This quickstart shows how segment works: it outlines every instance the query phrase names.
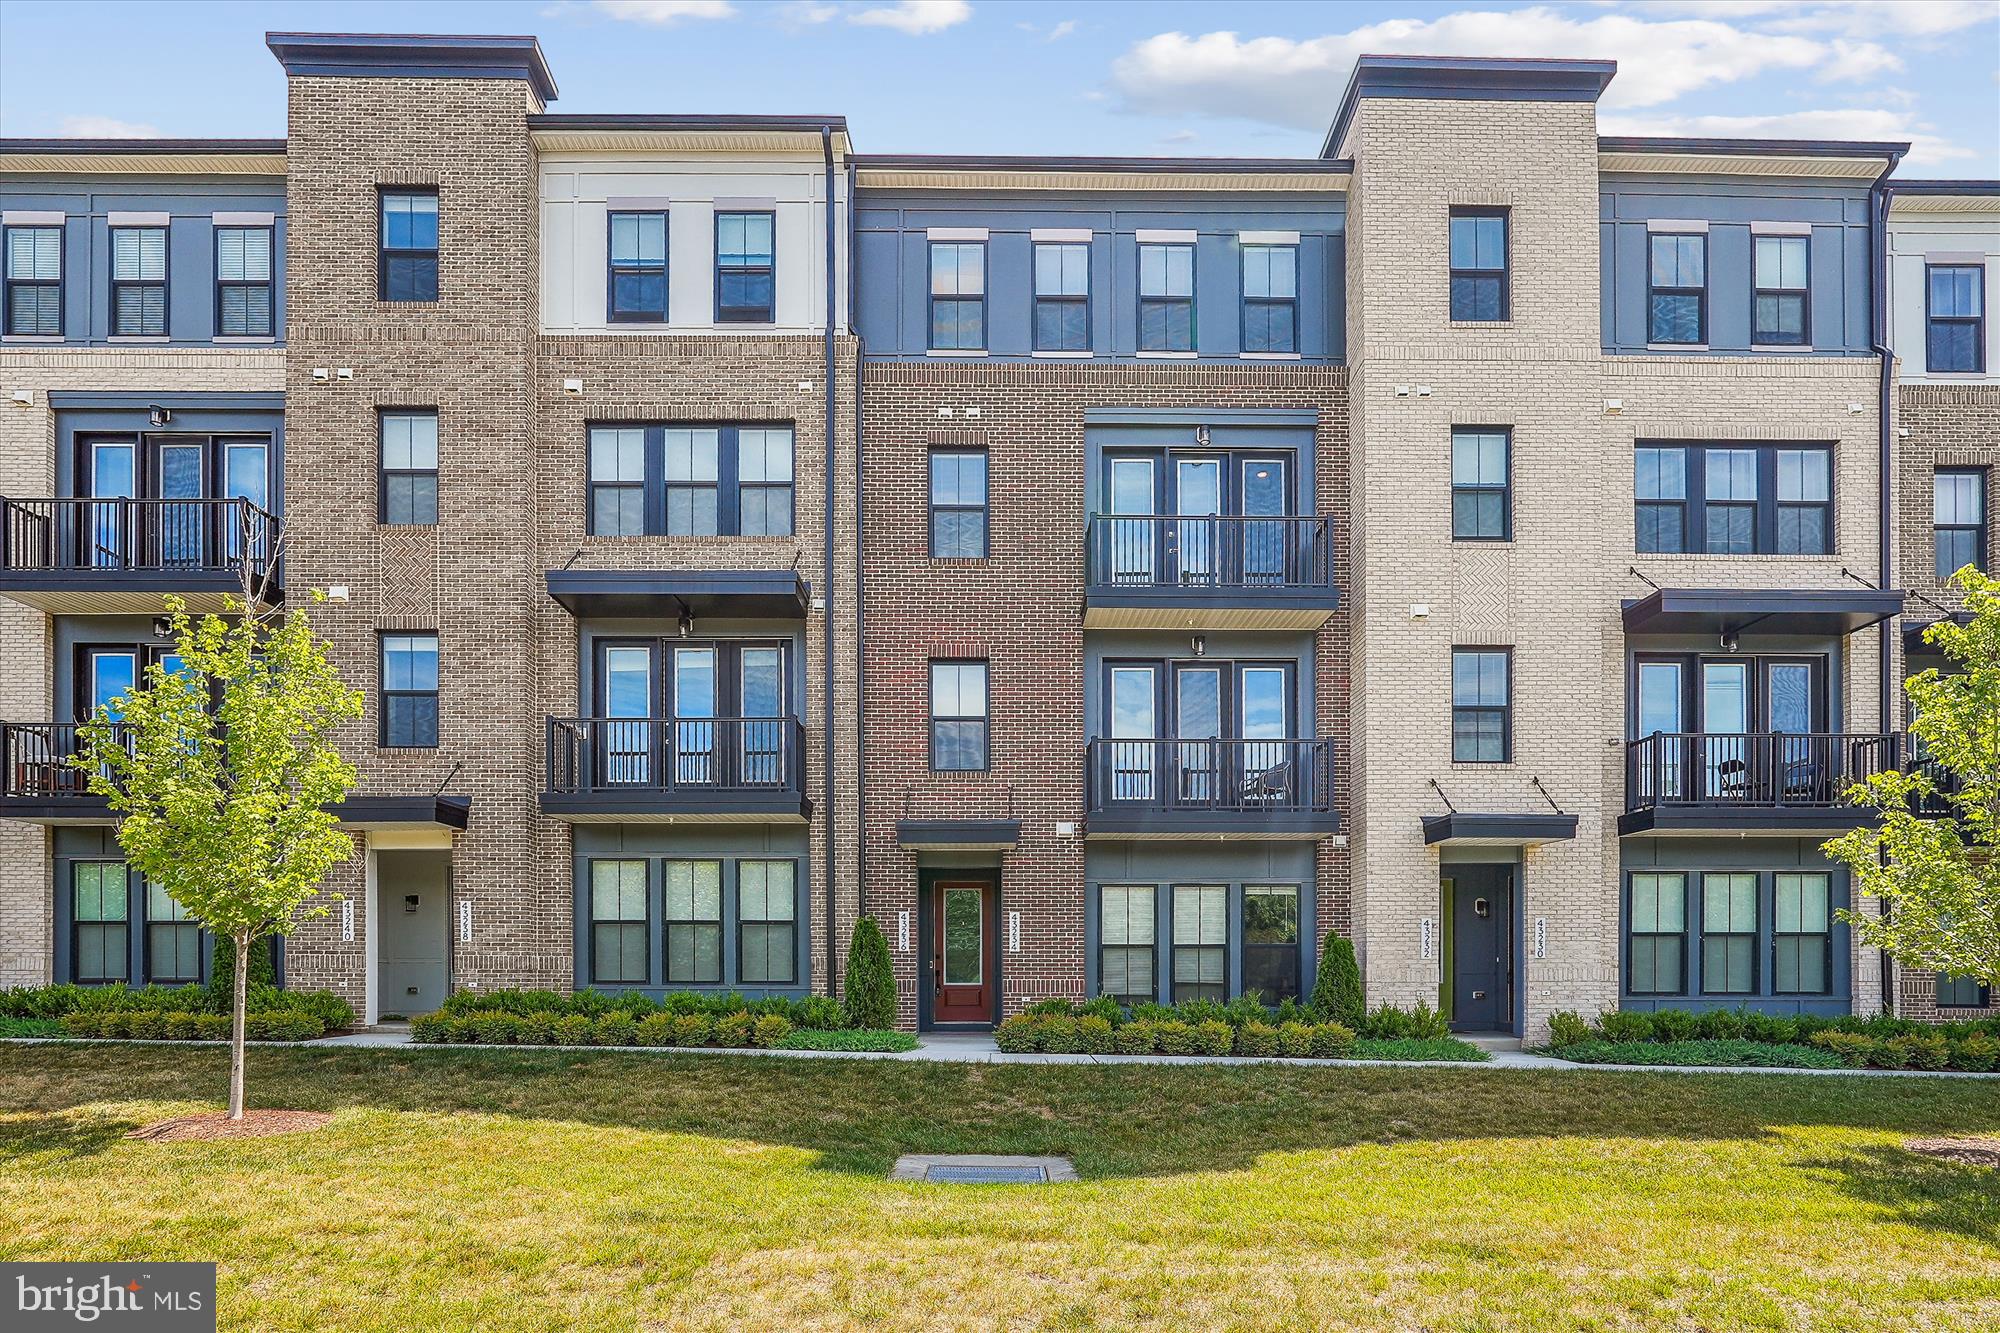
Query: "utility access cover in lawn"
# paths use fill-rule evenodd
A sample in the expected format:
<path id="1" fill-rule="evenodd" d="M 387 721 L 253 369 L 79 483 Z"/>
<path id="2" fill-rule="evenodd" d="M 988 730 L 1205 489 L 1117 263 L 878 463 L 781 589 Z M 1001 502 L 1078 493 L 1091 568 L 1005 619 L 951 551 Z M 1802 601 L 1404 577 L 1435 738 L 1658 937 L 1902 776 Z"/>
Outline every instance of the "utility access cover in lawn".
<path id="1" fill-rule="evenodd" d="M 888 1178 L 897 1181 L 923 1181 L 937 1183 L 990 1183 L 1035 1184 L 1074 1181 L 1078 1178 L 1068 1158 L 970 1154 L 943 1155 L 907 1154 L 898 1159 Z"/>

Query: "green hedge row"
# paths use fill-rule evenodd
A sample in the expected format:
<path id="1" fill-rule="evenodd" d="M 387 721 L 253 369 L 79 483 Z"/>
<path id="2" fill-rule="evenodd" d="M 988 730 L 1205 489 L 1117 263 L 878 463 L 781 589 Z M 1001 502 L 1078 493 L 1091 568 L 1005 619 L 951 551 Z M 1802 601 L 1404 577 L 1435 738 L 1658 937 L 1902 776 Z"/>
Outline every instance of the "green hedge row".
<path id="1" fill-rule="evenodd" d="M 1248 1025 L 1280 1027 L 1290 1024 L 1310 1026 L 1337 1023 L 1360 1037 L 1384 1040 L 1453 1041 L 1446 1018 L 1422 1002 L 1410 1011 L 1387 1005 L 1361 1015 L 1357 1022 L 1346 1023 L 1312 1002 L 1302 1004 L 1288 998 L 1275 1007 L 1265 1005 L 1254 993 L 1229 1001 L 1193 1000 L 1172 1007 L 1149 1002 L 1127 1007 L 1108 994 L 1082 1003 L 1059 997 L 1032 1002 L 1023 1008 L 1023 1017 L 1102 1018 L 1114 1027 L 1137 1021 L 1194 1025 L 1217 1021 L 1236 1031 Z"/>
<path id="2" fill-rule="evenodd" d="M 1763 1014 L 1743 1009 L 1697 1012 L 1669 1009 L 1656 1011 L 1606 1011 L 1594 1023 L 1569 1010 L 1552 1016 L 1549 1050 L 1558 1057 L 1592 1063 L 1748 1065 L 1752 1066 L 1905 1068 L 1989 1072 L 2000 1066 L 2000 1018 L 1929 1025 L 1891 1015 L 1829 1017 Z"/>
<path id="3" fill-rule="evenodd" d="M 791 1028 L 818 1030 L 844 1029 L 852 1026 L 841 1002 L 825 996 L 794 998 L 779 996 L 749 999 L 737 992 L 672 991 L 657 999 L 635 992 L 611 994 L 587 988 L 568 995 L 550 990 L 503 989 L 490 991 L 460 990 L 449 997 L 437 1012 L 447 1018 L 499 1013 L 523 1019 L 536 1016 L 601 1018 L 621 1013 L 637 1020 L 659 1014 L 675 1016 L 703 1015 L 715 1020 L 746 1012 L 754 1017 L 782 1017 Z"/>
<path id="4" fill-rule="evenodd" d="M 1821 1048 L 1793 1043 L 1764 1043 L 1741 1040 L 1697 1040 L 1666 1042 L 1612 1042 L 1600 1040 L 1587 1040 L 1574 1044 L 1552 1048 L 1552 1053 L 1562 1059 L 1585 1064 L 1603 1064 L 1722 1067 L 1730 1066 L 1786 1068 L 1841 1068 L 1842 1060 Z"/>
<path id="5" fill-rule="evenodd" d="M 1333 1023 L 1310 1025 L 1295 1021 L 1274 1025 L 1250 1021 L 1237 1028 L 1217 1019 L 1197 1021 L 1134 1019 L 1115 1025 L 1099 1013 L 1073 1017 L 1056 1014 L 1022 1014 L 1004 1021 L 994 1034 L 1001 1051 L 1012 1053 L 1047 1053 L 1288 1056 L 1307 1058 L 1340 1058 L 1352 1050 L 1356 1036 L 1352 1029 Z"/>
<path id="6" fill-rule="evenodd" d="M 60 1021 L 64 1033 L 73 1037 L 146 1040 L 227 1040 L 231 1034 L 231 1014 L 157 1009 L 78 1009 L 65 1014 Z M 327 1029 L 315 1015 L 300 1011 L 250 1011 L 245 1016 L 245 1038 L 254 1041 L 305 1041 L 323 1036 Z"/>
<path id="7" fill-rule="evenodd" d="M 641 1018 L 620 1008 L 596 1017 L 578 1013 L 563 1014 L 540 1012 L 519 1016 L 499 1011 L 426 1015 L 412 1022 L 412 1037 L 416 1042 L 494 1045 L 622 1046 L 750 1048 L 777 1046 L 793 1032 L 792 1024 L 780 1014 L 757 1015 L 742 1011 L 717 1017 L 702 1013 L 652 1013 Z"/>
<path id="8" fill-rule="evenodd" d="M 60 1019 L 77 1012 L 140 1011 L 226 1016 L 231 1012 L 233 998 L 227 988 L 215 986 L 85 986 L 64 984 L 0 990 L 0 1017 L 23 1019 Z M 298 1014 L 316 1019 L 322 1032 L 351 1028 L 356 1020 L 352 1008 L 338 995 L 328 991 L 283 990 L 266 984 L 252 984 L 245 989 L 249 1014 Z"/>

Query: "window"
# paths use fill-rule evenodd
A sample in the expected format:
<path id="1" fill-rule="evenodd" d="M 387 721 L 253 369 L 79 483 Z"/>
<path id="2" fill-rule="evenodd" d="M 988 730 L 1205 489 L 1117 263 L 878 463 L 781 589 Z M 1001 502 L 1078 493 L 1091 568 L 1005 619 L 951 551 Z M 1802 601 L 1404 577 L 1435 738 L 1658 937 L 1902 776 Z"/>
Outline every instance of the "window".
<path id="1" fill-rule="evenodd" d="M 1504 429 L 1476 428 L 1455 428 L 1452 432 L 1452 519 L 1454 540 L 1507 540 L 1511 538 L 1510 432 Z"/>
<path id="2" fill-rule="evenodd" d="M 985 349 L 985 247 L 983 243 L 933 242 L 929 245 L 930 277 L 930 349 L 941 351 Z"/>
<path id="3" fill-rule="evenodd" d="M 1757 990 L 1754 965 L 1757 922 L 1757 875 L 1749 873 L 1707 873 L 1703 875 L 1703 929 L 1702 988 L 1703 994 L 1751 994 Z"/>
<path id="4" fill-rule="evenodd" d="M 1297 326 L 1297 247 L 1292 245 L 1249 244 L 1243 245 L 1243 351 L 1251 353 L 1294 353 L 1298 352 Z"/>
<path id="5" fill-rule="evenodd" d="M 933 661 L 930 666 L 931 768 L 935 771 L 979 771 L 988 768 L 988 665 L 984 662 Z"/>
<path id="6" fill-rule="evenodd" d="M 218 227 L 215 231 L 216 257 L 216 327 L 219 337 L 272 337 L 274 322 L 272 287 L 273 231 L 267 227 Z"/>
<path id="7" fill-rule="evenodd" d="M 1940 1008 L 1975 1008 L 1987 1006 L 1990 1002 L 1990 991 L 1974 978 L 1949 976 L 1940 974 L 1937 979 L 1936 1005 Z"/>
<path id="8" fill-rule="evenodd" d="M 438 745 L 438 636 L 434 633 L 394 633 L 382 635 L 382 721 L 381 744 L 386 747 L 433 748 Z"/>
<path id="9" fill-rule="evenodd" d="M 722 212 L 716 217 L 716 318 L 718 323 L 774 323 L 774 214 L 770 212 Z"/>
<path id="10" fill-rule="evenodd" d="M 1188 352 L 1194 350 L 1194 247 L 1190 244 L 1142 244 L 1139 248 L 1139 351 Z"/>
<path id="11" fill-rule="evenodd" d="M 1463 209 L 1452 209 L 1449 220 L 1450 318 L 1458 322 L 1481 322 L 1504 321 L 1510 318 L 1508 235 L 1509 213 L 1504 209 Z"/>
<path id="12" fill-rule="evenodd" d="M 1104 886 L 1099 889 L 1100 906 L 1099 993 L 1108 994 L 1128 1005 L 1154 1001 L 1157 997 L 1155 887 L 1147 886 Z"/>
<path id="13" fill-rule="evenodd" d="M 1257 992 L 1266 1005 L 1300 996 L 1300 905 L 1297 885 L 1246 885 L 1243 891 L 1242 992 Z"/>
<path id="14" fill-rule="evenodd" d="M 1706 234 L 1655 233 L 1650 238 L 1649 342 L 1657 344 L 1703 344 L 1706 340 Z"/>
<path id="15" fill-rule="evenodd" d="M 1034 350 L 1041 351 L 1086 352 L 1089 348 L 1089 247 L 1087 243 L 1035 243 Z"/>
<path id="16" fill-rule="evenodd" d="M 1958 372 L 1981 373 L 1985 370 L 1984 267 L 1977 265 L 1926 265 L 1927 369 L 1931 372 Z"/>
<path id="17" fill-rule="evenodd" d="M 1644 872 L 1631 875 L 1628 920 L 1627 992 L 1633 994 L 1680 994 L 1686 990 L 1686 878 L 1685 874 Z"/>
<path id="18" fill-rule="evenodd" d="M 721 977 L 722 937 L 721 906 L 721 862 L 672 860 L 665 863 L 665 980 L 668 985 L 720 983 Z"/>
<path id="19" fill-rule="evenodd" d="M 594 860 L 590 862 L 591 918 L 591 978 L 595 983 L 644 984 L 649 980 L 649 950 L 647 864 L 644 860 Z"/>
<path id="20" fill-rule="evenodd" d="M 1777 873 L 1774 882 L 1773 947 L 1773 991 L 1780 994 L 1826 994 L 1830 988 L 1831 937 L 1830 928 L 1830 876 L 1823 873 Z"/>
<path id="21" fill-rule="evenodd" d="M 793 505 L 793 434 L 789 428 L 738 428 L 737 434 L 737 534 L 745 536 L 787 536 L 792 533 Z"/>
<path id="22" fill-rule="evenodd" d="M 167 229 L 163 227 L 121 227 L 112 229 L 111 332 L 117 336 L 164 336 L 167 332 Z"/>
<path id="23" fill-rule="evenodd" d="M 1939 579 L 1947 579 L 1967 565 L 1986 570 L 1985 471 L 1973 469 L 1938 470 L 1934 482 L 1935 571 Z"/>
<path id="24" fill-rule="evenodd" d="M 200 982 L 200 923 L 157 882 L 147 881 L 146 932 L 146 979 L 149 984 L 194 984 Z"/>
<path id="25" fill-rule="evenodd" d="M 663 212 L 619 212 L 608 214 L 608 320 L 612 322 L 664 322 L 667 317 L 667 214 Z"/>
<path id="26" fill-rule="evenodd" d="M 589 531 L 595 536 L 637 536 L 645 533 L 645 477 L 646 431 L 641 428 L 593 427 L 588 434 L 589 502 Z"/>
<path id="27" fill-rule="evenodd" d="M 128 935 L 129 899 L 127 866 L 119 861 L 78 861 L 72 867 L 73 896 L 72 907 L 73 981 L 82 984 L 125 983 L 129 978 Z"/>
<path id="28" fill-rule="evenodd" d="M 720 451 L 720 431 L 713 429 L 667 429 L 663 441 L 667 534 L 685 536 L 715 535 L 719 533 Z"/>
<path id="29" fill-rule="evenodd" d="M 438 300 L 439 203 L 436 189 L 396 189 L 380 191 L 378 294 L 381 300 L 395 302 L 430 302 Z"/>
<path id="30" fill-rule="evenodd" d="M 587 438 L 588 497 L 587 526 L 593 536 L 790 536 L 794 525 L 794 435 L 791 426 L 591 426 Z"/>
<path id="31" fill-rule="evenodd" d="M 746 860 L 738 863 L 739 981 L 746 984 L 791 985 L 797 981 L 796 864 L 789 860 Z"/>
<path id="32" fill-rule="evenodd" d="M 1227 887 L 1222 885 L 1176 885 L 1173 889 L 1173 972 L 1172 1001 L 1177 1004 L 1196 999 L 1225 1000 L 1227 996 Z"/>
<path id="33" fill-rule="evenodd" d="M 63 333 L 61 291 L 63 230 L 60 226 L 5 227 L 5 334 L 23 336 L 59 336 Z"/>
<path id="34" fill-rule="evenodd" d="M 1635 544 L 1640 553 L 1675 553 L 1691 550 L 1725 554 L 1826 554 L 1832 551 L 1831 454 L 1826 448 L 1759 446 L 1641 446 L 1635 452 Z M 1691 493 L 1700 497 L 1698 505 L 1688 502 Z"/>
<path id="35" fill-rule="evenodd" d="M 1753 344 L 1807 346 L 1809 243 L 1808 236 L 1758 236 L 1754 238 Z"/>
<path id="36" fill-rule="evenodd" d="M 381 470 L 380 521 L 385 524 L 432 525 L 438 523 L 437 460 L 437 417 L 435 411 L 383 411 L 379 422 Z"/>
<path id="37" fill-rule="evenodd" d="M 1452 654 L 1453 726 L 1452 757 L 1454 762 L 1507 762 L 1511 753 L 1510 651 L 1505 649 L 1454 649 Z"/>
<path id="38" fill-rule="evenodd" d="M 988 555 L 987 474 L 987 453 L 982 450 L 934 450 L 930 455 L 930 554 L 936 558 L 980 559 Z"/>

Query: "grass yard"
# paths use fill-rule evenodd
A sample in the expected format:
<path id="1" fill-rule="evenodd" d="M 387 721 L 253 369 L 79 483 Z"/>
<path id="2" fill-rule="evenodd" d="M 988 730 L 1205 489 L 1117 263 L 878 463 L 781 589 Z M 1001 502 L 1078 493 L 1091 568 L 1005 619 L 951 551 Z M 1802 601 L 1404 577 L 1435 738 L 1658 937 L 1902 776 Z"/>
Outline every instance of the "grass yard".
<path id="1" fill-rule="evenodd" d="M 226 1053 L 214 1048 L 0 1046 L 0 1259 L 219 1259 L 223 1328 L 256 1329 L 1168 1328 L 1989 1330 L 2000 1325 L 2000 1172 L 1906 1154 L 1905 1138 L 2000 1133 L 2000 1083 L 1974 1080 L 1272 1067 L 991 1066 L 537 1051 L 253 1050 L 251 1104 L 333 1112 L 326 1130 L 228 1143 L 126 1141 L 136 1124 L 217 1106 Z M 1082 1183 L 1049 1187 L 889 1184 L 882 1176 L 903 1151 L 1072 1154 Z"/>

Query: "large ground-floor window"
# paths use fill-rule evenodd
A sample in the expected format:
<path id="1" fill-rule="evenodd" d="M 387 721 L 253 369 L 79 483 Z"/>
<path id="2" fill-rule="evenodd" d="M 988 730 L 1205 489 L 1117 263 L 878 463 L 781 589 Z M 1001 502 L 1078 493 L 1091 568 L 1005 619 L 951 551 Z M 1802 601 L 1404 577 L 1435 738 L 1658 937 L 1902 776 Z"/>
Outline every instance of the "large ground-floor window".
<path id="1" fill-rule="evenodd" d="M 203 982 L 209 939 L 199 922 L 159 884 L 144 880 L 122 860 L 106 857 L 59 858 L 58 926 L 68 945 L 58 959 L 58 978 L 82 985 L 197 984 Z"/>
<path id="2" fill-rule="evenodd" d="M 580 871 L 579 931 L 580 972 L 597 985 L 670 988 L 727 986 L 787 988 L 800 984 L 804 876 L 798 859 L 791 857 L 623 855 L 586 857 Z"/>
<path id="3" fill-rule="evenodd" d="M 1267 1005 L 1300 997 L 1305 969 L 1303 947 L 1311 912 L 1306 889 L 1298 883 L 1234 882 L 1215 880 L 1149 883 L 1103 883 L 1092 888 L 1090 924 L 1094 947 L 1088 964 L 1092 994 L 1110 995 L 1126 1005 L 1228 999 L 1255 991 Z"/>
<path id="4" fill-rule="evenodd" d="M 1695 999 L 1731 1004 L 1833 997 L 1845 981 L 1845 963 L 1837 956 L 1844 930 L 1835 923 L 1846 885 L 1829 870 L 1760 868 L 1718 867 L 1632 870 L 1626 875 L 1623 920 L 1624 995 L 1658 1000 Z"/>

